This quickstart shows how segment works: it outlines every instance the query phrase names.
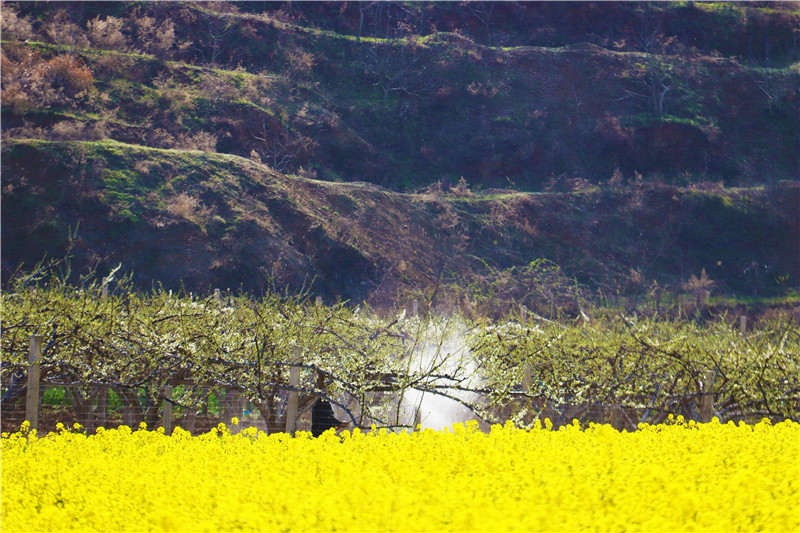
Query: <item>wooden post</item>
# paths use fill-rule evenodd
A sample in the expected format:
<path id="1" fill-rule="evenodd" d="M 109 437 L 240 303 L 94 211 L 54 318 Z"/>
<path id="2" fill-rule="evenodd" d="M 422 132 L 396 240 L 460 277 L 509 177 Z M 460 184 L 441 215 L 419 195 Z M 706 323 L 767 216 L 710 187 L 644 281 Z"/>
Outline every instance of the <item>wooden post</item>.
<path id="1" fill-rule="evenodd" d="M 524 325 L 527 321 L 527 308 L 522 305 L 520 305 L 520 309 L 521 323 Z"/>
<path id="2" fill-rule="evenodd" d="M 190 409 L 184 412 L 181 422 L 181 428 L 193 434 L 194 434 L 196 426 L 196 418 L 199 411 L 191 407 Z"/>
<path id="3" fill-rule="evenodd" d="M 315 303 L 317 306 L 321 306 L 323 302 L 323 300 L 321 296 L 316 296 Z"/>
<path id="4" fill-rule="evenodd" d="M 29 348 L 29 366 L 27 374 L 26 413 L 26 419 L 30 424 L 30 429 L 38 429 L 39 421 L 40 395 L 40 364 L 42 353 L 42 348 L 44 337 L 39 335 L 34 335 L 30 337 Z"/>
<path id="5" fill-rule="evenodd" d="M 523 364 L 523 369 L 522 382 L 523 392 L 527 393 L 530 389 L 532 384 L 532 377 L 531 366 L 526 360 Z"/>
<path id="6" fill-rule="evenodd" d="M 164 395 L 164 400 L 162 404 L 162 424 L 166 435 L 171 435 L 173 427 L 173 416 L 172 409 L 173 405 L 171 401 L 173 393 L 173 387 L 169 385 L 164 387 L 163 393 Z"/>
<path id="7" fill-rule="evenodd" d="M 415 298 L 412 302 L 412 316 L 418 316 L 419 312 L 419 300 Z"/>
<path id="8" fill-rule="evenodd" d="M 127 391 L 124 389 L 118 389 L 117 394 L 123 399 L 123 414 L 122 416 L 123 424 L 133 429 L 135 429 L 140 413 L 138 399 L 136 391 Z"/>
<path id="9" fill-rule="evenodd" d="M 747 317 L 748 316 L 742 315 L 738 318 L 740 318 L 740 326 L 739 324 L 741 335 L 745 335 L 747 331 Z"/>
<path id="10" fill-rule="evenodd" d="M 108 295 L 108 279 L 109 278 L 106 277 L 102 278 L 101 295 L 101 299 L 106 299 Z"/>
<path id="11" fill-rule="evenodd" d="M 219 288 L 215 288 L 214 291 L 214 295 L 215 303 L 218 305 L 222 304 L 221 303 L 221 292 Z"/>
<path id="12" fill-rule="evenodd" d="M 700 410 L 700 422 L 707 423 L 711 422 L 713 411 L 713 396 L 712 389 L 714 378 L 714 370 L 708 370 L 704 372 L 703 387 Z"/>
<path id="13" fill-rule="evenodd" d="M 290 390 L 287 401 L 286 427 L 285 428 L 286 433 L 294 434 L 296 431 L 296 426 L 297 420 L 299 395 L 297 389 L 299 386 L 300 368 L 296 366 L 290 366 L 290 373 L 289 384 L 296 390 Z M 296 346 L 293 351 L 292 363 L 300 363 L 300 348 Z"/>
<path id="14" fill-rule="evenodd" d="M 621 408 L 618 404 L 614 404 L 609 406 L 609 410 L 610 410 L 608 422 L 614 429 L 619 430 L 623 429 L 622 426 Z"/>

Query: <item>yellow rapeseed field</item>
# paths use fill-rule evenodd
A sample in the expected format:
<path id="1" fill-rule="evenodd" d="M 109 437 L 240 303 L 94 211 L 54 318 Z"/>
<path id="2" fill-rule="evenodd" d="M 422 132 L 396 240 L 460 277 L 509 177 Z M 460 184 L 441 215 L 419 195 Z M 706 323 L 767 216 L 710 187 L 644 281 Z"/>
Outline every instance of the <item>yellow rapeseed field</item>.
<path id="1" fill-rule="evenodd" d="M 251 429 L 232 434 L 223 427 L 197 438 L 177 428 L 172 436 L 144 429 L 100 430 L 90 437 L 65 429 L 40 438 L 26 430 L 2 437 L 2 531 L 219 531 L 242 530 L 277 531 L 515 531 L 800 531 L 800 423 L 743 425 L 676 421 L 665 425 L 641 427 L 636 433 L 619 432 L 607 425 L 571 426 L 555 431 L 547 427 L 527 431 L 505 425 L 484 433 L 474 424 L 458 425 L 448 432 L 425 430 L 411 433 L 363 432 L 327 433 L 321 437 L 260 434 Z"/>

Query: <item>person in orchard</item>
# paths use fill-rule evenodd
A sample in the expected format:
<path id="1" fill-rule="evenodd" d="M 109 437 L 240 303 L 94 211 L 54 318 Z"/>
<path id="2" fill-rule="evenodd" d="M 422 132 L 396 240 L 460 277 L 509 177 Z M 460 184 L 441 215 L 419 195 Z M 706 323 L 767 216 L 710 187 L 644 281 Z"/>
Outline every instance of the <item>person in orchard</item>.
<path id="1" fill-rule="evenodd" d="M 311 430 L 314 437 L 318 437 L 330 428 L 343 429 L 347 427 L 348 423 L 338 420 L 335 416 L 330 402 L 326 399 L 321 397 L 315 404 L 312 409 L 312 426 Z M 317 389 L 324 390 L 324 375 L 318 371 Z"/>

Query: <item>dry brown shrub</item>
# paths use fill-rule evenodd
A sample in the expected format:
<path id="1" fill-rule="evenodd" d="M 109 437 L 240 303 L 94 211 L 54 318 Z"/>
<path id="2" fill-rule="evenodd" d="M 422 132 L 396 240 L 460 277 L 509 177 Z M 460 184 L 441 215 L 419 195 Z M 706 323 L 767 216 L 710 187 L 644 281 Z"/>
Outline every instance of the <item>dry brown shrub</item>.
<path id="1" fill-rule="evenodd" d="M 33 27 L 28 17 L 19 15 L 14 6 L 4 2 L 2 5 L 2 17 L 0 17 L 0 26 L 3 40 L 10 41 L 22 41 L 33 38 L 34 34 Z"/>
<path id="2" fill-rule="evenodd" d="M 61 121 L 52 126 L 47 136 L 51 139 L 56 140 L 82 140 L 91 141 L 100 140 L 108 138 L 108 132 L 107 125 L 104 121 L 99 121 L 89 124 L 79 121 Z"/>
<path id="3" fill-rule="evenodd" d="M 457 185 L 451 189 L 451 193 L 456 196 L 461 197 L 473 197 L 474 193 L 470 190 L 469 185 L 465 178 L 461 176 Z"/>
<path id="4" fill-rule="evenodd" d="M 154 169 L 159 167 L 158 163 L 150 160 L 140 160 L 133 165 L 133 169 L 137 172 L 141 174 L 148 174 Z"/>
<path id="5" fill-rule="evenodd" d="M 159 56 L 165 56 L 176 42 L 174 23 L 170 20 L 166 20 L 157 25 L 155 18 L 148 16 L 133 16 L 133 13 L 130 19 L 135 30 L 138 42 L 146 52 Z"/>
<path id="6" fill-rule="evenodd" d="M 42 107 L 56 103 L 65 104 L 74 103 L 74 99 L 80 97 L 93 88 L 93 74 L 79 59 L 71 55 L 58 55 L 48 60 L 43 59 L 39 54 L 28 50 L 11 50 L 13 55 L 3 52 L 1 57 L 2 63 L 2 95 L 3 105 L 10 107 L 18 114 L 29 107 Z"/>
<path id="7" fill-rule="evenodd" d="M 308 75 L 316 64 L 317 60 L 313 54 L 306 51 L 300 47 L 294 44 L 291 44 L 284 49 L 284 54 L 290 70 L 296 75 L 302 77 Z"/>
<path id="8" fill-rule="evenodd" d="M 130 71 L 133 66 L 133 60 L 125 55 L 111 52 L 100 55 L 96 60 L 95 63 L 100 71 L 112 76 L 124 75 Z"/>
<path id="9" fill-rule="evenodd" d="M 173 148 L 175 145 L 175 137 L 167 131 L 161 128 L 155 128 L 148 133 L 146 143 L 149 146 L 160 148 Z"/>
<path id="10" fill-rule="evenodd" d="M 177 148 L 188 150 L 199 150 L 211 153 L 216 152 L 217 137 L 209 132 L 201 131 L 192 135 L 185 133 L 180 134 L 175 144 L 176 149 Z"/>
<path id="11" fill-rule="evenodd" d="M 90 90 L 93 86 L 94 79 L 92 71 L 82 63 L 77 57 L 70 55 L 59 55 L 47 61 L 47 74 L 52 84 L 57 87 L 63 87 L 69 96 L 74 96 L 83 91 Z"/>
<path id="12" fill-rule="evenodd" d="M 210 100 L 217 102 L 221 101 L 225 102 L 233 100 L 238 95 L 238 90 L 229 78 L 210 73 L 204 73 L 201 78 L 199 89 L 202 95 Z"/>
<path id="13" fill-rule="evenodd" d="M 83 30 L 71 21 L 71 17 L 66 10 L 62 9 L 55 13 L 49 21 L 44 24 L 43 28 L 45 36 L 53 43 L 61 46 L 65 46 L 72 50 L 76 48 L 88 48 L 89 42 Z"/>
<path id="14" fill-rule="evenodd" d="M 250 155 L 249 153 L 249 158 L 253 161 L 260 164 L 264 164 L 259 154 L 256 150 L 251 150 Z"/>
<path id="15" fill-rule="evenodd" d="M 94 47 L 110 50 L 125 51 L 129 48 L 128 38 L 123 34 L 124 20 L 111 16 L 101 20 L 99 16 L 87 22 L 87 34 Z"/>
<path id="16" fill-rule="evenodd" d="M 273 100 L 269 93 L 274 80 L 270 74 L 266 73 L 247 77 L 242 88 L 242 97 L 246 100 L 262 107 L 267 108 L 272 105 Z"/>
<path id="17" fill-rule="evenodd" d="M 545 189 L 550 192 L 578 192 L 588 190 L 593 187 L 592 183 L 588 180 L 579 176 L 568 176 L 565 174 L 561 174 L 558 176 L 551 176 Z"/>
<path id="18" fill-rule="evenodd" d="M 204 205 L 196 198 L 184 192 L 176 195 L 168 200 L 166 206 L 169 213 L 175 216 L 180 217 L 191 222 L 201 225 L 206 221 L 210 215 L 212 210 Z"/>

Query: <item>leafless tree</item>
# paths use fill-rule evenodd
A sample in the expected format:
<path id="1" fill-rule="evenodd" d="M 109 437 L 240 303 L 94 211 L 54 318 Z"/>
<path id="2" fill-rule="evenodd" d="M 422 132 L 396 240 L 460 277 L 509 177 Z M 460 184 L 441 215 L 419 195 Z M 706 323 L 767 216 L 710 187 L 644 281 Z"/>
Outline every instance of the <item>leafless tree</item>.
<path id="1" fill-rule="evenodd" d="M 668 37 L 663 34 L 662 19 L 650 9 L 645 9 L 639 16 L 635 30 L 635 37 L 639 48 L 643 54 L 643 62 L 637 62 L 628 74 L 638 82 L 639 89 L 629 89 L 623 98 L 634 97 L 650 102 L 654 113 L 658 116 L 664 115 L 664 103 L 666 96 L 675 86 L 674 68 L 672 64 L 664 58 L 670 48 L 676 41 L 675 37 Z"/>
<path id="2" fill-rule="evenodd" d="M 359 29 L 359 41 L 366 18 L 374 36 L 383 40 L 364 47 L 354 66 L 373 80 L 373 84 L 381 89 L 385 103 L 391 92 L 397 91 L 417 97 L 424 88 L 420 76 L 426 68 L 420 64 L 420 57 L 414 53 L 412 29 L 414 13 L 400 3 L 385 1 L 379 1 L 368 4 L 360 10 L 361 22 Z"/>
<path id="3" fill-rule="evenodd" d="M 213 13 L 206 14 L 207 18 L 206 32 L 208 39 L 202 41 L 211 45 L 209 50 L 208 45 L 201 47 L 194 44 L 194 48 L 198 51 L 212 64 L 216 64 L 220 57 L 225 52 L 225 38 L 233 28 L 234 24 L 234 20 L 231 14 L 237 10 L 233 3 L 227 2 L 209 2 L 204 6 Z"/>
<path id="4" fill-rule="evenodd" d="M 252 138 L 259 142 L 255 151 L 261 161 L 277 171 L 282 172 L 293 169 L 297 166 L 296 162 L 298 157 L 310 142 L 299 136 L 293 136 L 288 128 L 276 125 L 267 113 L 263 113 L 248 126 Z"/>
<path id="5" fill-rule="evenodd" d="M 495 4 L 494 2 L 483 2 L 467 1 L 462 3 L 474 17 L 478 19 L 485 28 L 487 36 L 487 44 L 492 45 L 491 18 L 494 10 Z"/>

